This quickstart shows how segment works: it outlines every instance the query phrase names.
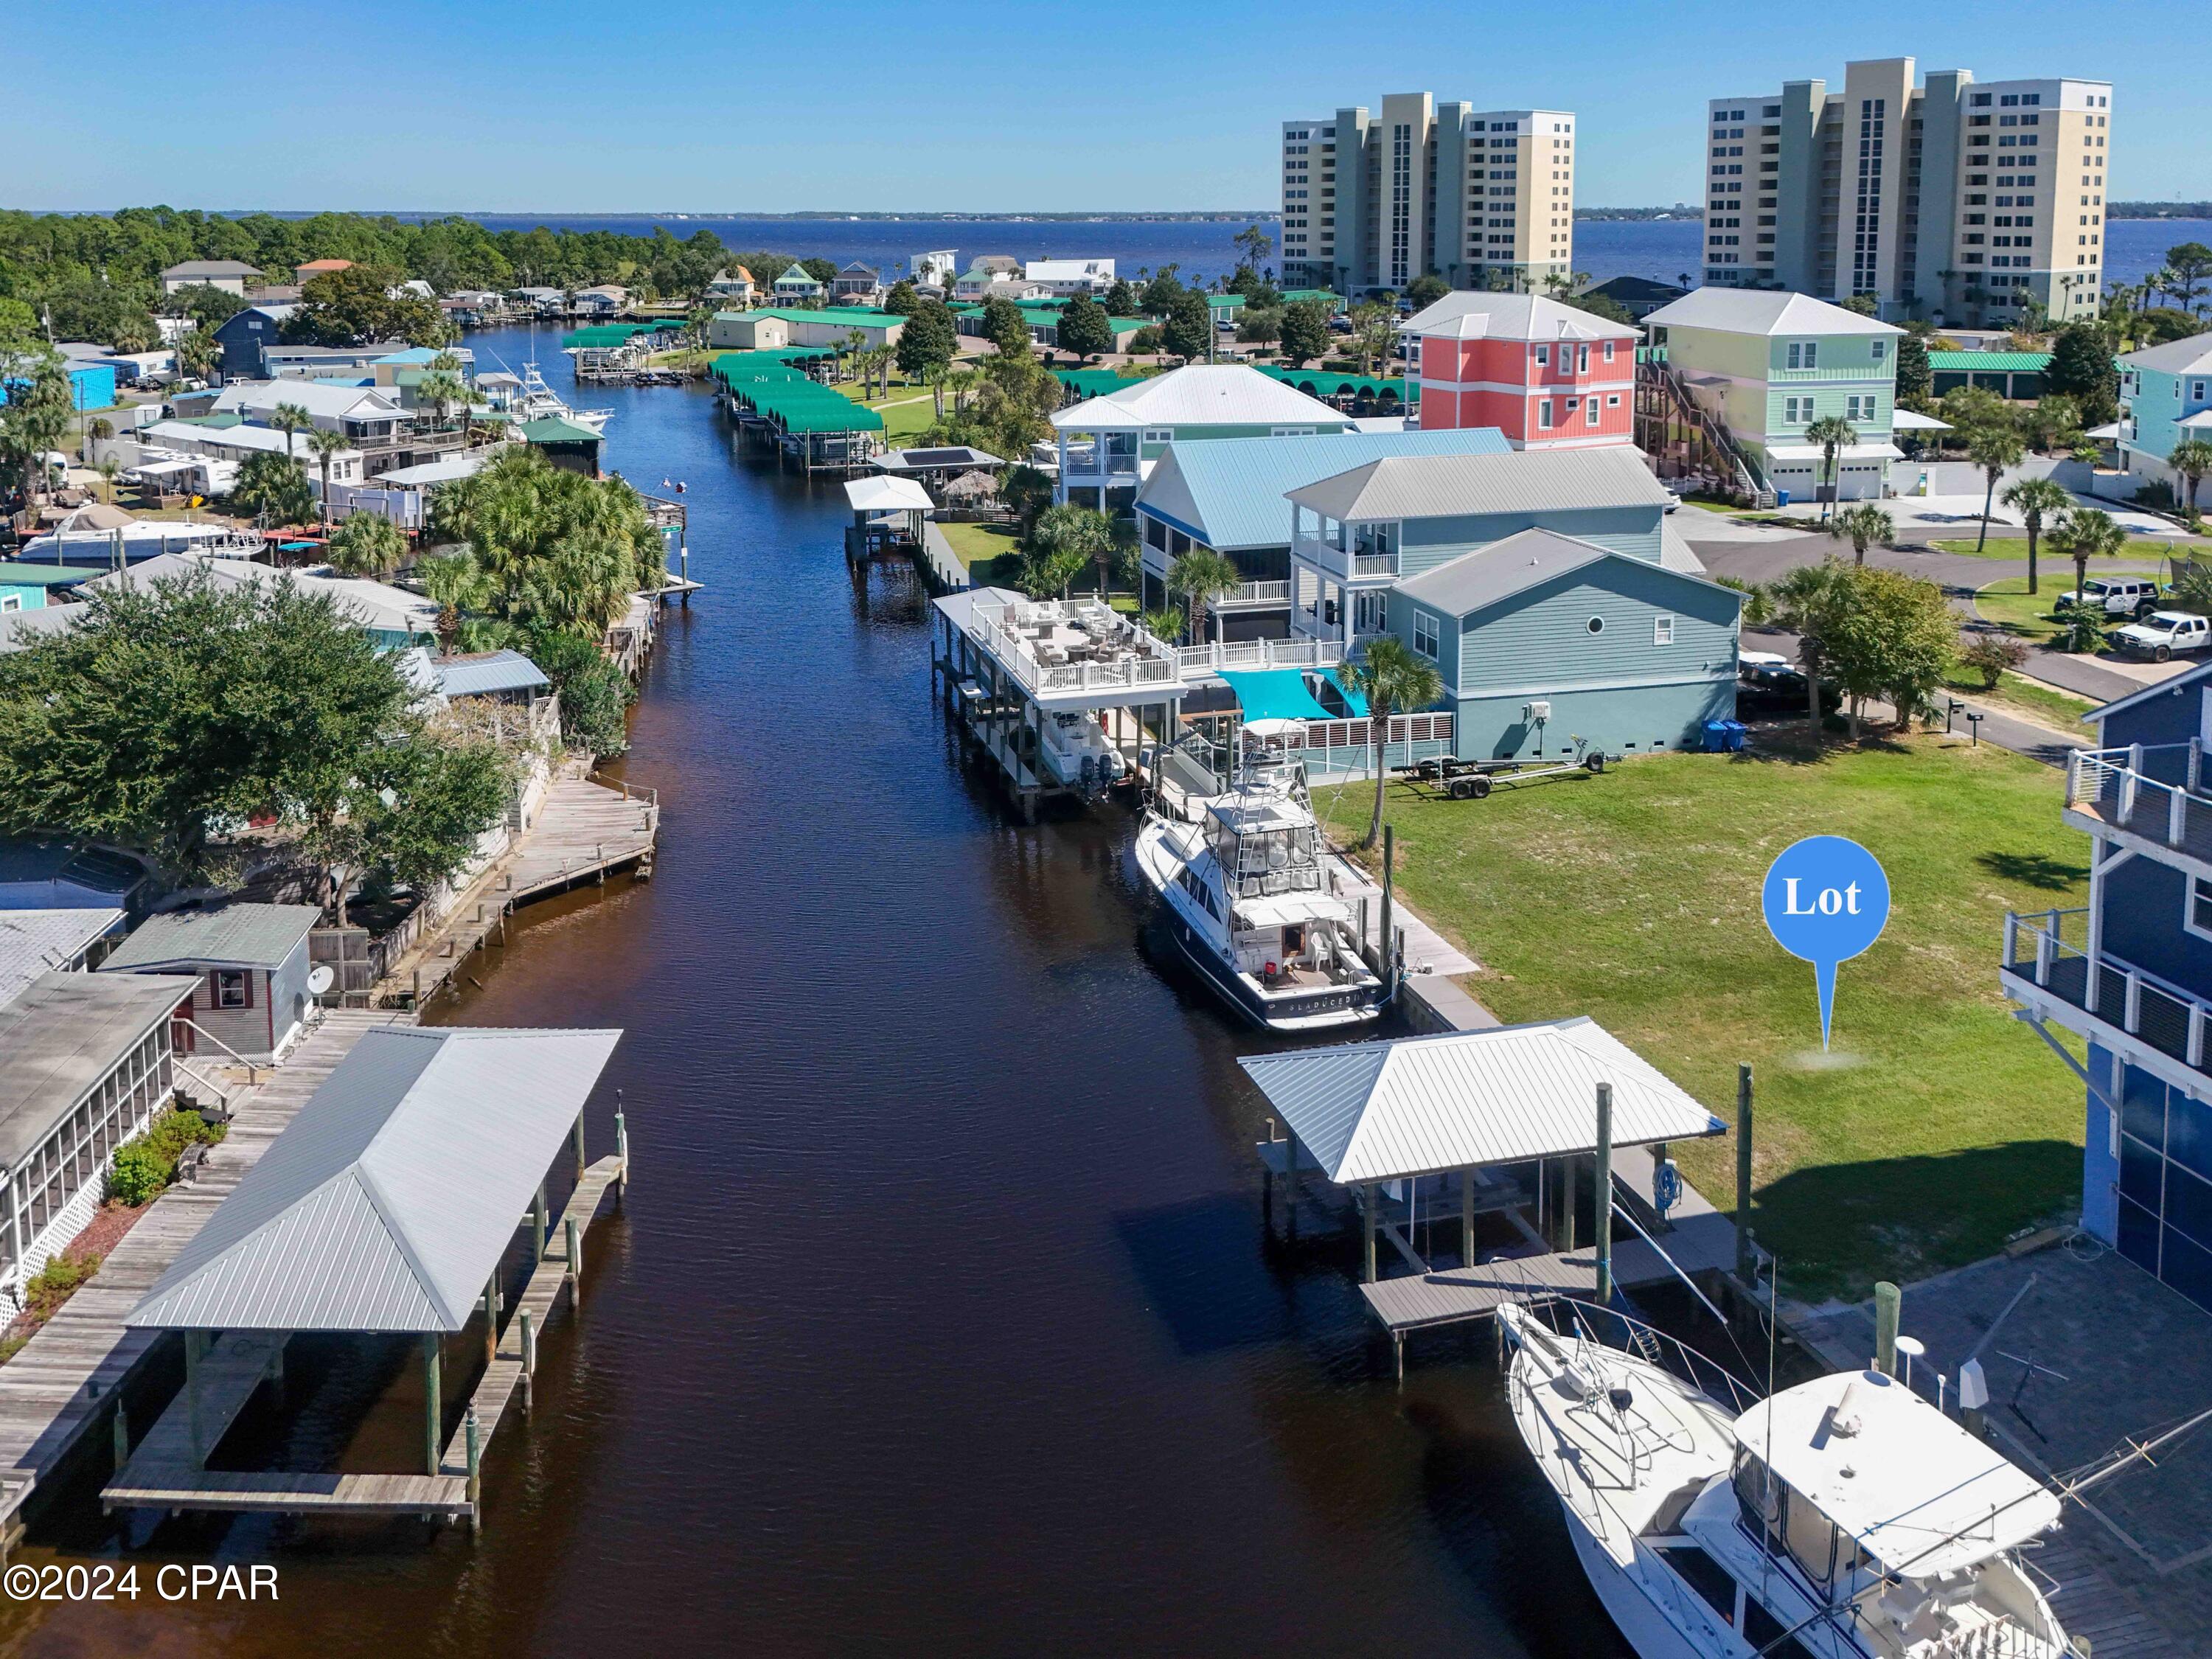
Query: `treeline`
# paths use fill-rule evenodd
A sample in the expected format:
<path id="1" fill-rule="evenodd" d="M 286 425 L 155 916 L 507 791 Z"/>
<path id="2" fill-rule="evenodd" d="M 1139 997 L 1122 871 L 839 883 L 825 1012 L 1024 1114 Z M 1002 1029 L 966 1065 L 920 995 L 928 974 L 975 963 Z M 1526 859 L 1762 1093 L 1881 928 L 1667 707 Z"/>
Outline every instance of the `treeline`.
<path id="1" fill-rule="evenodd" d="M 2170 218 L 2196 220 L 2212 219 L 2212 201 L 2191 202 L 2114 202 L 2108 204 L 2106 210 L 2107 220 Z"/>
<path id="2" fill-rule="evenodd" d="M 258 213 L 233 217 L 162 207 L 125 210 L 109 216 L 0 212 L 0 296 L 49 319 L 56 338 L 87 338 L 111 343 L 125 322 L 163 308 L 157 273 L 187 260 L 236 259 L 259 268 L 273 283 L 287 281 L 299 264 L 334 258 L 400 271 L 446 295 L 464 289 L 573 288 L 616 282 L 653 296 L 696 297 L 726 264 L 744 263 L 764 284 L 792 261 L 787 254 L 731 251 L 708 229 L 679 240 L 664 228 L 649 235 L 547 228 L 493 231 L 459 216 L 415 223 L 392 217 L 334 213 L 294 219 Z"/>

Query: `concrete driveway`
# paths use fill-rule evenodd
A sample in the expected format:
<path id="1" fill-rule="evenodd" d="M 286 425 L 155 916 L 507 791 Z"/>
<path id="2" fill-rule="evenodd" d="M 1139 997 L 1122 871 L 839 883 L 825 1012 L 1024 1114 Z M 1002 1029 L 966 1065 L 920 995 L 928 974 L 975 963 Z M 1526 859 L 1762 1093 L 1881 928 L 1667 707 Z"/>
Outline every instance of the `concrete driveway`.
<path id="1" fill-rule="evenodd" d="M 1972 538 L 1979 532 L 1984 497 L 1978 491 L 1971 495 L 1893 497 L 1876 503 L 1892 514 L 1900 536 L 1924 538 Z M 2074 493 L 2075 503 L 2103 511 L 2133 535 L 2190 541 L 2185 532 L 2165 518 L 2107 500 Z M 1991 536 L 2024 533 L 2020 519 L 1999 501 L 1993 503 L 1990 515 Z M 1794 504 L 1779 511 L 1790 517 L 1816 521 L 1820 512 L 1817 503 Z"/>

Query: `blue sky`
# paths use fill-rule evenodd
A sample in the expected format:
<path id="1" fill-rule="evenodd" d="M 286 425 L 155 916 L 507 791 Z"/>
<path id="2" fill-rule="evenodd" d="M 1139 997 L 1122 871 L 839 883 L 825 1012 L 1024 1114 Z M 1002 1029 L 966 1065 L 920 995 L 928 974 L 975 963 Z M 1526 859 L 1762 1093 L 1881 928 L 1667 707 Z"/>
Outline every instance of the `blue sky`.
<path id="1" fill-rule="evenodd" d="M 1875 0 L 1851 7 L 1551 1 L 1512 8 L 1408 3 L 1365 9 L 1276 0 L 1265 4 L 879 4 L 717 6 L 670 0 L 632 7 L 489 0 L 349 7 L 106 0 L 95 9 L 0 0 L 0 51 L 9 95 L 0 106 L 0 206 L 415 209 L 526 212 L 1250 209 L 1276 204 L 1276 124 L 1413 88 L 1491 107 L 1565 106 L 1580 116 L 1582 205 L 1643 205 L 1697 198 L 1704 101 L 1815 75 L 1838 81 L 1845 58 L 1913 54 L 1924 69 L 1968 66 L 1983 80 L 2068 73 L 2114 82 L 2113 198 L 2212 198 L 2212 153 L 2191 103 L 2212 68 L 2212 48 L 2170 3 L 1952 7 Z"/>

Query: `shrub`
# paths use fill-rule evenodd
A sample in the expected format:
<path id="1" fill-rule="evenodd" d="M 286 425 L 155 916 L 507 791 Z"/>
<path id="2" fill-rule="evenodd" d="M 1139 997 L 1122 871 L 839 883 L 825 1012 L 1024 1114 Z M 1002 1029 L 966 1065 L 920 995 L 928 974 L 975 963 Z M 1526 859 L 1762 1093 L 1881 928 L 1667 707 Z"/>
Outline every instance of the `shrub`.
<path id="1" fill-rule="evenodd" d="M 2061 649 L 2079 653 L 2094 653 L 2104 643 L 2104 618 L 2095 609 L 2077 608 L 2069 611 L 2056 640 Z"/>
<path id="2" fill-rule="evenodd" d="M 171 1109 L 155 1119 L 145 1133 L 125 1143 L 116 1152 L 106 1184 L 109 1199 L 132 1207 L 150 1201 L 175 1177 L 179 1157 L 195 1140 L 213 1144 L 223 1139 L 223 1127 L 208 1124 L 198 1113 Z"/>
<path id="3" fill-rule="evenodd" d="M 25 1300 L 27 1310 L 43 1320 L 51 1316 L 72 1292 L 96 1273 L 103 1259 L 96 1255 L 74 1259 L 63 1255 L 55 1255 L 25 1284 Z"/>
<path id="4" fill-rule="evenodd" d="M 1960 663 L 1979 677 L 1984 690 L 1995 690 L 2006 671 L 2018 670 L 2028 659 L 2028 647 L 2017 638 L 1997 633 L 1982 633 L 1968 635 L 1959 650 Z"/>

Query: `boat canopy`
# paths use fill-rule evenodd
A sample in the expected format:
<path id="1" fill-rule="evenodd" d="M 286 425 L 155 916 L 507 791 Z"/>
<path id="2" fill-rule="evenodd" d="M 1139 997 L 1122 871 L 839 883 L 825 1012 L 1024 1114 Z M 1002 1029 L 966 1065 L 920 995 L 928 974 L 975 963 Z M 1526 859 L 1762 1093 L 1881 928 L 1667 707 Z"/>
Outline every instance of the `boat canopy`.
<path id="1" fill-rule="evenodd" d="M 1220 678 L 1228 684 L 1249 722 L 1267 720 L 1326 720 L 1332 718 L 1314 696 L 1300 668 L 1285 668 L 1253 671 L 1220 671 Z"/>
<path id="2" fill-rule="evenodd" d="M 1613 1089 L 1613 1138 L 1616 1148 L 1722 1133 L 1725 1126 L 1652 1066 L 1586 1016 L 1550 1022 L 1246 1057 L 1239 1061 L 1329 1179 L 1342 1183 L 1386 1181 L 1461 1169 L 1592 1152 L 1595 1140 L 1595 1087 L 1603 1081 Z"/>
<path id="3" fill-rule="evenodd" d="M 1796 1501 L 1801 1497 L 1887 1571 L 1917 1581 L 1958 1571 L 2026 1542 L 2059 1523 L 2060 1500 L 2028 1474 L 1897 1381 L 1872 1370 L 1838 1373 L 1780 1391 L 1741 1416 L 1735 1427 L 1738 1445 L 1768 1467 Z"/>

